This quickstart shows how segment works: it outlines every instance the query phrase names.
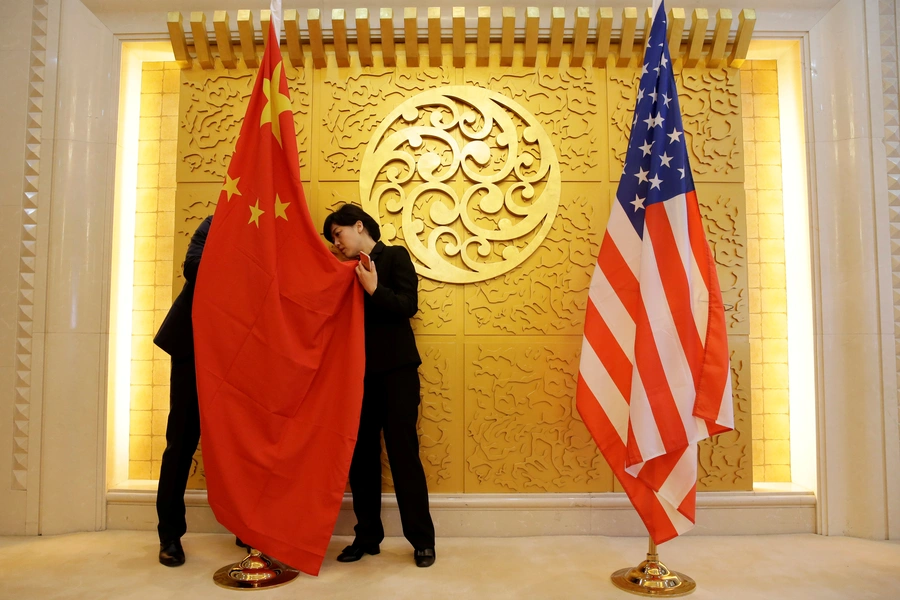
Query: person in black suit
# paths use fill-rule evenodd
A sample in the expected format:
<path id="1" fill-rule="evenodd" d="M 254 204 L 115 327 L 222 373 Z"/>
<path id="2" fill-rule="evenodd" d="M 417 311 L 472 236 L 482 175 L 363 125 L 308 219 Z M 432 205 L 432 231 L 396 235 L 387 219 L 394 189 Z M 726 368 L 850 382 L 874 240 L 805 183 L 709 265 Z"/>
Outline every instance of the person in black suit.
<path id="1" fill-rule="evenodd" d="M 337 560 L 343 562 L 354 562 L 369 554 L 378 554 L 384 531 L 381 519 L 381 434 L 382 430 L 395 488 L 404 535 L 414 548 L 414 559 L 418 567 L 430 567 L 435 561 L 435 532 L 429 509 L 427 484 L 419 453 L 417 426 L 420 384 L 417 368 L 421 363 L 410 321 L 417 310 L 417 276 L 408 251 L 400 246 L 387 246 L 381 242 L 379 226 L 370 215 L 355 205 L 344 205 L 325 219 L 323 234 L 347 259 L 357 258 L 362 251 L 371 257 L 369 269 L 361 262 L 356 268 L 357 276 L 366 293 L 364 299 L 365 333 L 365 368 L 364 391 L 358 437 L 351 464 L 349 478 L 357 522 L 354 542 L 342 551 Z"/>
<path id="2" fill-rule="evenodd" d="M 183 271 L 186 282 L 182 290 L 175 300 L 154 339 L 154 343 L 171 356 L 170 407 L 166 431 L 167 445 L 162 458 L 156 507 L 159 521 L 158 530 L 160 543 L 159 562 L 166 566 L 180 566 L 186 561 L 180 539 L 186 532 L 184 496 L 194 453 L 198 445 L 200 434 L 200 423 L 194 354 L 192 318 L 192 304 L 196 279 L 202 254 L 212 220 L 210 215 L 200 225 L 192 236 L 186 256 Z"/>

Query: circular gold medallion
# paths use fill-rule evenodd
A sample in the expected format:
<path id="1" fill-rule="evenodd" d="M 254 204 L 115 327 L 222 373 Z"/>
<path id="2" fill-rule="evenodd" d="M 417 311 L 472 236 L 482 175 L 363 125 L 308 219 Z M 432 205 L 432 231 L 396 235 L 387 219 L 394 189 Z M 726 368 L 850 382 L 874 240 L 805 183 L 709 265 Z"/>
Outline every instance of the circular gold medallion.
<path id="1" fill-rule="evenodd" d="M 410 250 L 419 275 L 449 283 L 469 283 L 487 280 L 510 271 L 532 255 L 549 233 L 560 202 L 561 180 L 559 163 L 550 138 L 533 114 L 514 101 L 494 91 L 474 86 L 449 86 L 421 92 L 398 105 L 377 127 L 363 157 L 360 186 L 363 209 L 379 221 L 385 243 L 402 243 Z"/>

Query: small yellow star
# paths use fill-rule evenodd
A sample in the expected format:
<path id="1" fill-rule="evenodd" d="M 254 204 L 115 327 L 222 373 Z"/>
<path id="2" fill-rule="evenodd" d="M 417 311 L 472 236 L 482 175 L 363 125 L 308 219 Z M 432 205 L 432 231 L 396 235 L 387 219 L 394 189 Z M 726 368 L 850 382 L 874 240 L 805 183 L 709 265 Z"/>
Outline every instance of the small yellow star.
<path id="1" fill-rule="evenodd" d="M 265 212 L 259 208 L 259 199 L 254 206 L 249 206 L 251 213 L 251 217 L 247 224 L 254 223 L 259 227 L 259 217 Z"/>
<path id="2" fill-rule="evenodd" d="M 234 194 L 240 196 L 242 195 L 237 186 L 241 178 L 232 179 L 230 175 L 226 173 L 226 180 L 223 186 L 222 190 L 227 193 L 226 200 L 229 201 Z"/>
<path id="3" fill-rule="evenodd" d="M 283 62 L 279 62 L 275 68 L 271 79 L 264 79 L 262 87 L 267 100 L 263 108 L 260 119 L 260 127 L 267 123 L 271 123 L 272 129 L 272 133 L 280 145 L 282 145 L 279 116 L 283 113 L 292 111 L 290 99 L 285 95 L 280 92 L 280 86 L 282 66 Z"/>
<path id="4" fill-rule="evenodd" d="M 285 220 L 289 220 L 286 214 L 286 208 L 292 203 L 282 203 L 276 194 L 275 210 L 276 218 L 280 217 Z"/>

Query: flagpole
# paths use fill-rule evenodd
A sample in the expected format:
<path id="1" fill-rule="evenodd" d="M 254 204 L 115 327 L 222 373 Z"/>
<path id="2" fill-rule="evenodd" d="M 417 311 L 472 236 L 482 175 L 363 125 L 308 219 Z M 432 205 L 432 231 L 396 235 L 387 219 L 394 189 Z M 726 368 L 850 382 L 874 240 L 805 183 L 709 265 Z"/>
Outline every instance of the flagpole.
<path id="1" fill-rule="evenodd" d="M 691 594 L 696 588 L 696 584 L 693 579 L 681 573 L 669 570 L 659 559 L 656 544 L 650 536 L 647 558 L 636 567 L 622 569 L 613 573 L 611 577 L 612 583 L 618 588 L 633 594 L 643 596 L 666 597 L 676 597 Z"/>

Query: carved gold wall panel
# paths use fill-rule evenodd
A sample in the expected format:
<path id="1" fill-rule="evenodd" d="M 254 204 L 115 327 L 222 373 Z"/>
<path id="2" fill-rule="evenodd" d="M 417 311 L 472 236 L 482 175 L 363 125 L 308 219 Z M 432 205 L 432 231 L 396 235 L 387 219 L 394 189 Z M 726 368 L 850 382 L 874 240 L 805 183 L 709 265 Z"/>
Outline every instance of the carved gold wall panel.
<path id="1" fill-rule="evenodd" d="M 609 200 L 612 196 L 608 183 L 590 183 L 578 182 L 565 185 L 558 215 L 545 241 L 525 266 L 493 279 L 465 287 L 466 329 L 467 334 L 504 335 L 536 334 L 581 336 L 588 288 L 610 208 Z"/>
<path id="2" fill-rule="evenodd" d="M 575 408 L 575 391 L 581 344 L 580 338 L 547 341 L 543 338 L 485 338 L 465 343 L 465 408 L 466 412 L 465 491 L 470 493 L 487 492 L 595 492 L 612 491 L 613 476 Z"/>
<path id="3" fill-rule="evenodd" d="M 679 60 L 672 65 L 679 91 L 679 101 L 682 113 L 685 138 L 695 182 L 743 182 L 743 143 L 739 70 L 730 68 L 707 69 L 701 64 L 696 68 L 683 68 Z M 610 152 L 609 161 L 611 177 L 616 181 L 621 174 L 631 127 L 631 117 L 635 102 L 640 74 L 640 67 L 636 57 L 627 68 L 609 67 Z"/>
<path id="4" fill-rule="evenodd" d="M 514 54 L 513 67 L 497 68 L 499 49 L 492 48 L 492 67 L 477 67 L 471 54 L 463 75 L 463 83 L 487 88 L 514 100 L 533 114 L 550 137 L 557 155 L 563 180 L 567 182 L 584 181 L 607 181 L 609 176 L 606 157 L 608 144 L 607 83 L 604 70 L 588 67 L 571 67 L 567 54 L 562 57 L 559 67 L 546 67 L 549 47 L 541 43 L 537 49 L 536 67 L 522 67 L 520 47 Z"/>
<path id="5" fill-rule="evenodd" d="M 698 489 L 713 491 L 721 490 L 747 489 L 745 483 L 752 478 L 751 431 L 750 382 L 751 376 L 749 339 L 744 335 L 729 335 L 729 346 L 731 357 L 735 426 L 733 431 L 706 439 L 699 444 Z"/>
<path id="6" fill-rule="evenodd" d="M 373 67 L 354 66 L 340 69 L 330 60 L 328 68 L 315 72 L 319 99 L 316 124 L 319 136 L 320 151 L 314 169 L 314 176 L 320 181 L 360 181 L 362 160 L 368 141 L 384 118 L 404 101 L 425 91 L 456 84 L 457 72 L 448 66 L 431 68 L 411 69 L 384 68 L 382 61 L 377 60 Z"/>
<path id="7" fill-rule="evenodd" d="M 179 182 L 222 182 L 237 139 L 253 85 L 256 69 L 249 69 L 242 65 L 234 69 L 225 69 L 218 62 L 216 70 L 204 70 L 198 65 L 182 71 L 179 120 L 179 133 L 177 175 Z M 302 174 L 308 172 L 311 124 L 312 88 L 309 71 L 294 68 L 285 60 L 285 72 L 290 90 Z"/>
<path id="8" fill-rule="evenodd" d="M 538 44 L 536 67 L 523 68 L 520 44 L 512 67 L 497 68 L 498 48 L 491 47 L 491 68 L 477 67 L 475 55 L 466 55 L 464 67 L 453 67 L 447 54 L 441 67 L 428 67 L 427 45 L 422 44 L 421 68 L 407 68 L 400 48 L 396 67 L 385 67 L 376 46 L 371 67 L 339 67 L 330 46 L 321 69 L 288 67 L 304 184 L 315 224 L 345 201 L 368 207 L 381 223 L 388 243 L 409 245 L 413 234 L 445 225 L 462 236 L 461 221 L 441 224 L 455 215 L 454 203 L 505 165 L 513 139 L 490 133 L 478 140 L 479 127 L 507 118 L 515 143 L 527 148 L 533 170 L 550 152 L 531 139 L 545 138 L 558 166 L 559 189 L 554 208 L 542 212 L 549 226 L 533 252 L 504 272 L 482 280 L 457 280 L 434 273 L 419 279 L 419 312 L 412 321 L 422 356 L 421 454 L 432 492 L 601 492 L 616 489 L 612 476 L 573 406 L 587 289 L 622 165 L 639 66 L 597 68 L 588 54 L 582 67 L 572 67 L 565 52 L 558 68 L 547 68 L 549 46 Z M 736 69 L 696 69 L 679 71 L 686 131 L 707 231 L 718 264 L 731 342 L 737 430 L 702 445 L 699 489 L 752 489 L 746 228 L 739 78 Z M 180 269 L 191 233 L 214 206 L 250 91 L 251 72 L 243 68 L 202 70 L 196 65 L 182 74 L 175 215 L 173 294 L 181 288 Z M 441 191 L 421 194 L 404 227 L 402 202 L 386 198 L 372 204 L 372 192 L 402 176 L 411 163 L 378 157 L 379 145 L 387 140 L 391 149 L 414 158 L 416 169 L 404 186 L 416 187 L 439 180 Z M 470 202 L 470 219 L 501 231 L 494 194 Z M 538 235 L 543 221 L 512 242 L 526 248 Z M 483 260 L 503 260 L 503 245 L 494 243 Z M 534 184 L 535 197 L 548 188 L 549 176 Z M 201 459 L 191 485 L 203 486 Z M 511 171 L 499 183 L 512 186 L 519 178 Z M 426 130 L 436 135 L 422 135 L 421 145 L 413 134 Z M 450 127 L 455 109 L 463 119 Z M 385 469 L 385 486 L 391 487 L 390 472 Z M 421 272 L 427 265 L 416 255 Z"/>

